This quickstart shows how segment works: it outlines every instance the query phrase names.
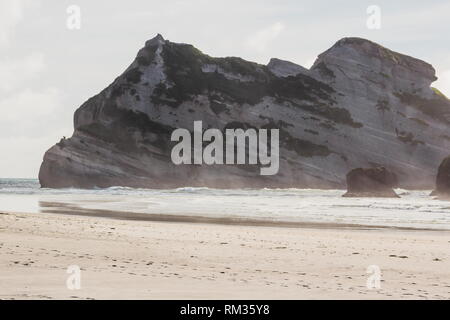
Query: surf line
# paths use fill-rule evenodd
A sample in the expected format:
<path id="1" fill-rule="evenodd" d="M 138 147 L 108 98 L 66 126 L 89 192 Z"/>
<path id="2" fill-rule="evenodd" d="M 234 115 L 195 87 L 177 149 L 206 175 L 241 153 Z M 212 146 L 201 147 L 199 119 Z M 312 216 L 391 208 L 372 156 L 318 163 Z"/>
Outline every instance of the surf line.
<path id="1" fill-rule="evenodd" d="M 211 165 L 240 165 L 244 164 L 255 165 L 260 165 L 260 175 L 274 175 L 278 173 L 279 167 L 279 129 L 256 129 L 250 128 L 245 130 L 241 129 L 225 129 L 225 138 L 222 131 L 214 128 L 210 128 L 204 131 L 202 121 L 194 121 L 193 126 L 193 138 L 190 131 L 185 128 L 178 128 L 173 131 L 171 135 L 171 141 L 179 142 L 172 148 L 171 157 L 172 162 L 176 165 L 204 165 L 202 164 Z M 267 141 L 270 132 L 270 145 Z M 210 142 L 204 148 L 204 144 Z"/>

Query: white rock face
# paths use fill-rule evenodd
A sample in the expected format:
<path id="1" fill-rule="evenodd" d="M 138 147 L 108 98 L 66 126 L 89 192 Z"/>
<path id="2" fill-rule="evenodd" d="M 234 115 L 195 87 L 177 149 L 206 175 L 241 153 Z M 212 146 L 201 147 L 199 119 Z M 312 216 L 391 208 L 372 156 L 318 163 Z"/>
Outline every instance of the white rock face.
<path id="1" fill-rule="evenodd" d="M 55 145 L 45 154 L 39 177 L 43 187 L 100 187 L 119 186 L 166 188 L 188 186 L 229 187 L 283 187 L 344 188 L 346 172 L 357 167 L 383 166 L 397 174 L 401 188 L 432 188 L 438 165 L 450 150 L 450 101 L 431 90 L 430 85 L 436 79 L 433 67 L 425 62 L 393 52 L 367 40 L 356 38 L 344 38 L 320 55 L 310 70 L 287 61 L 272 59 L 266 67 L 237 58 L 211 58 L 189 45 L 172 43 L 158 36 L 147 42 L 128 69 L 103 91 L 83 104 L 75 113 L 75 130 L 72 137 Z M 195 120 L 202 120 L 205 128 L 280 128 L 280 170 L 276 176 L 260 176 L 258 166 L 245 166 L 217 165 L 213 166 L 173 165 L 170 158 L 170 133 L 177 128 L 191 129 Z"/>
<path id="2" fill-rule="evenodd" d="M 271 72 L 277 76 L 282 77 L 295 76 L 299 74 L 303 74 L 308 75 L 310 74 L 309 70 L 301 66 L 291 62 L 275 58 L 272 58 L 267 66 Z"/>

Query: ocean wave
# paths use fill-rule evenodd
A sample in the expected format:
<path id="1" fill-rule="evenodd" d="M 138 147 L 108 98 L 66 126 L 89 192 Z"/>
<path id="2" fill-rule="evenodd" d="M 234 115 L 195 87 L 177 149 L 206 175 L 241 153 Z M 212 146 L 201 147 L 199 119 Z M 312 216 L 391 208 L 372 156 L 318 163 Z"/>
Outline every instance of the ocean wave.
<path id="1" fill-rule="evenodd" d="M 8 210 L 26 212 L 38 212 L 45 207 L 45 203 L 60 203 L 62 208 L 66 204 L 84 209 L 107 210 L 135 213 L 187 215 L 191 216 L 236 217 L 262 218 L 277 221 L 333 222 L 369 225 L 402 226 L 423 228 L 432 226 L 433 228 L 450 229 L 450 206 L 447 202 L 434 200 L 429 194 L 430 190 L 410 190 L 396 189 L 396 192 L 402 194 L 401 198 L 342 198 L 343 190 L 326 190 L 289 188 L 285 189 L 277 188 L 256 189 L 252 188 L 234 189 L 218 189 L 203 187 L 187 187 L 171 189 L 155 189 L 133 188 L 117 186 L 103 189 L 99 188 L 90 190 L 82 189 L 50 189 L 40 188 L 38 180 L 22 179 L 0 179 L 0 210 Z"/>

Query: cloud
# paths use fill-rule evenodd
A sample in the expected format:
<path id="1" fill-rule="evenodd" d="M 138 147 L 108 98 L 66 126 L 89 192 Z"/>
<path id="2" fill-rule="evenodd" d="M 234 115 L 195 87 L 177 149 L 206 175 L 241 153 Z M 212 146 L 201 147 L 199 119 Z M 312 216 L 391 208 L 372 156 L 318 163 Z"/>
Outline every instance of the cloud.
<path id="1" fill-rule="evenodd" d="M 317 56 L 315 56 L 310 58 L 305 62 L 306 63 L 302 66 L 309 69 L 313 66 L 313 65 L 317 59 Z"/>
<path id="2" fill-rule="evenodd" d="M 0 59 L 0 93 L 4 94 L 14 90 L 25 82 L 34 78 L 45 69 L 44 57 L 42 53 L 37 52 L 29 55 L 23 58 L 17 59 Z"/>
<path id="3" fill-rule="evenodd" d="M 56 88 L 47 88 L 42 90 L 24 89 L 9 95 L 7 98 L 0 99 L 0 143 L 1 155 L 0 159 L 1 177 L 28 178 L 36 178 L 45 151 L 63 136 L 68 134 L 67 130 L 60 118 L 67 118 L 64 108 L 61 108 L 62 102 L 61 95 Z"/>
<path id="4" fill-rule="evenodd" d="M 23 1 L 19 0 L 2 0 L 0 3 L 0 47 L 8 45 L 13 31 L 16 26 L 23 18 Z"/>
<path id="5" fill-rule="evenodd" d="M 60 119 L 67 116 L 68 110 L 61 108 L 63 99 L 59 89 L 51 86 L 42 86 L 36 79 L 43 76 L 46 69 L 44 55 L 38 51 L 22 57 L 0 59 L 0 149 L 2 150 L 0 159 L 1 177 L 36 177 L 44 152 L 60 138 L 63 134 L 67 135 L 67 131 Z"/>
<path id="6" fill-rule="evenodd" d="M 57 88 L 49 86 L 44 86 L 37 80 L 39 76 L 43 78 L 46 67 L 44 54 L 40 52 L 33 52 L 23 55 L 13 51 L 18 39 L 14 39 L 15 30 L 24 17 L 24 10 L 38 5 L 37 1 L 31 2 L 27 0 L 0 0 L 0 149 L 2 150 L 0 159 L 1 177 L 36 177 L 44 152 L 59 139 L 62 135 L 67 133 L 60 120 L 65 111 L 62 107 L 62 96 Z"/>
<path id="7" fill-rule="evenodd" d="M 261 52 L 265 51 L 268 46 L 270 42 L 277 38 L 280 34 L 285 28 L 284 24 L 277 22 L 268 27 L 261 30 L 247 39 L 246 43 L 245 43 L 248 48 L 256 51 Z"/>
<path id="8" fill-rule="evenodd" d="M 0 136 L 0 144 L 2 152 L 0 158 L 1 178 L 36 178 L 46 150 L 62 137 L 65 134 L 62 130 L 51 135 L 31 137 L 4 137 Z"/>
<path id="9" fill-rule="evenodd" d="M 56 119 L 54 119 L 61 104 L 61 98 L 58 90 L 54 88 L 48 88 L 36 91 L 29 89 L 25 89 L 0 100 L 0 132 L 3 137 L 7 137 L 12 136 L 16 137 L 23 136 L 38 136 L 48 132 L 49 128 L 45 124 L 52 123 L 52 125 L 57 125 Z"/>

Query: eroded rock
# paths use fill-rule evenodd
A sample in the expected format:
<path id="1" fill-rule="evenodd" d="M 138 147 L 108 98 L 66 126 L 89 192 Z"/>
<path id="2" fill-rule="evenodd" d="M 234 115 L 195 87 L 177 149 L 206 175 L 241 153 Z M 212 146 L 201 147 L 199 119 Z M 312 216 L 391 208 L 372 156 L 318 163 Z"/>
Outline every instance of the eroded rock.
<path id="1" fill-rule="evenodd" d="M 346 197 L 399 197 L 393 189 L 398 183 L 397 176 L 383 167 L 377 167 L 375 168 L 359 168 L 351 170 L 346 176 L 347 184 L 347 193 L 342 196 Z"/>
<path id="2" fill-rule="evenodd" d="M 401 187 L 430 188 L 434 187 L 435 169 L 450 147 L 450 101 L 429 87 L 436 78 L 433 67 L 423 61 L 394 52 L 368 40 L 357 38 L 344 38 L 320 55 L 310 70 L 286 61 L 274 59 L 266 66 L 235 57 L 219 58 L 210 57 L 191 45 L 170 42 L 159 35 L 146 42 L 131 65 L 104 90 L 84 103 L 74 114 L 74 135 L 46 151 L 39 175 L 43 187 L 81 187 L 86 188 L 116 186 L 167 188 L 190 186 L 222 187 L 226 188 L 243 187 L 345 188 L 345 174 L 355 167 L 387 166 L 397 173 Z M 205 127 L 223 130 L 229 127 L 280 129 L 280 162 L 278 175 L 264 177 L 259 175 L 259 168 L 246 165 L 215 166 L 173 165 L 170 156 L 170 133 L 177 128 L 192 129 L 194 121 L 202 121 Z"/>
<path id="3" fill-rule="evenodd" d="M 432 193 L 431 195 L 435 195 L 439 197 L 440 198 L 450 199 L 450 155 L 443 160 L 439 166 L 438 171 L 436 178 L 436 185 L 435 189 Z"/>

